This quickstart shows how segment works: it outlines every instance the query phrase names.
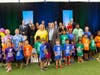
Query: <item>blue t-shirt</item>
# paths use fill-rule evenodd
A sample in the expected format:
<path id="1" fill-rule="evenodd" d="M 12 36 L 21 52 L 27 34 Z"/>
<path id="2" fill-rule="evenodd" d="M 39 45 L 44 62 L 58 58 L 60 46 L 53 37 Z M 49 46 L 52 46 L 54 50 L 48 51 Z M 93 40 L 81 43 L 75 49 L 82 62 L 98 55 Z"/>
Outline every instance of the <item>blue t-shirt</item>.
<path id="1" fill-rule="evenodd" d="M 44 51 L 46 50 L 46 45 L 44 44 L 43 43 L 40 47 L 40 59 L 45 58 L 45 54 L 46 55 Z"/>
<path id="2" fill-rule="evenodd" d="M 71 53 L 72 48 L 70 44 L 65 44 L 64 47 L 64 52 L 65 56 L 70 56 L 70 51 Z"/>
<path id="3" fill-rule="evenodd" d="M 91 32 L 84 32 L 84 34 L 86 34 L 90 40 Z"/>
<path id="4" fill-rule="evenodd" d="M 68 35 L 69 40 L 73 40 L 75 36 L 73 35 L 75 34 L 67 33 L 67 37 Z"/>
<path id="5" fill-rule="evenodd" d="M 16 56 L 16 60 L 22 60 L 24 57 L 23 50 L 22 46 L 19 50 L 17 50 Z"/>
<path id="6" fill-rule="evenodd" d="M 75 53 L 75 45 L 73 44 L 71 44 L 71 47 L 72 53 Z"/>
<path id="7" fill-rule="evenodd" d="M 57 54 L 54 56 L 62 56 L 62 46 L 58 45 L 60 46 L 56 45 L 53 47 L 53 51 Z"/>

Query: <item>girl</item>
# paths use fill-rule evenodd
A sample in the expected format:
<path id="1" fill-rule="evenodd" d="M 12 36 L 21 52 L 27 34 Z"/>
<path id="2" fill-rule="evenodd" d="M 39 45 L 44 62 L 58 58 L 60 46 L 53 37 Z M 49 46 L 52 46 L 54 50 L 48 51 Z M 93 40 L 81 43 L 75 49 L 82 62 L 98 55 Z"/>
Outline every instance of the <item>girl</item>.
<path id="1" fill-rule="evenodd" d="M 10 72 L 12 69 L 12 63 L 14 59 L 15 50 L 14 49 L 12 46 L 12 42 L 10 41 L 7 42 L 7 47 L 5 51 L 5 55 L 7 66 L 6 70 L 7 68 L 7 72 Z"/>
<path id="2" fill-rule="evenodd" d="M 26 67 L 29 63 L 29 61 L 31 57 L 32 51 L 32 46 L 30 45 L 28 40 L 25 40 L 25 45 L 23 51 L 24 49 L 24 54 L 26 61 Z"/>
<path id="3" fill-rule="evenodd" d="M 83 45 L 81 40 L 78 40 L 78 43 L 76 45 L 77 54 L 78 58 L 78 63 L 83 62 L 83 51 L 84 45 Z"/>
<path id="4" fill-rule="evenodd" d="M 17 64 L 16 65 L 17 67 L 21 64 L 20 68 L 22 69 L 23 65 L 23 61 L 24 57 L 23 52 L 23 42 L 19 42 L 19 44 L 16 54 L 16 58 Z"/>
<path id="5" fill-rule="evenodd" d="M 57 39 L 56 42 L 56 44 L 53 49 L 55 56 L 56 65 L 56 69 L 58 69 L 58 63 L 60 66 L 61 69 L 62 67 L 61 59 L 62 57 L 62 46 L 60 44 L 60 40 Z"/>

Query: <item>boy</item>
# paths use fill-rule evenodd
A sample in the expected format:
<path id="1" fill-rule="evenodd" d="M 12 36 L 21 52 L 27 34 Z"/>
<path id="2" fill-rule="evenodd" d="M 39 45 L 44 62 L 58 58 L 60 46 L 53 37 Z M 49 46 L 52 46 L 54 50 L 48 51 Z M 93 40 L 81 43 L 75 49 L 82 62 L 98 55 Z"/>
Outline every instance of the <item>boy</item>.
<path id="1" fill-rule="evenodd" d="M 31 45 L 30 45 L 28 40 L 25 40 L 25 45 L 23 51 L 24 49 L 24 54 L 26 61 L 26 67 L 29 63 L 29 61 L 31 57 L 32 53 L 32 49 L 33 49 Z"/>
<path id="2" fill-rule="evenodd" d="M 44 39 L 42 39 L 42 45 L 40 47 L 40 57 L 39 55 L 40 61 L 40 65 L 41 71 L 46 71 L 47 65 L 46 54 L 48 54 L 47 49 L 45 44 L 46 40 Z"/>
<path id="3" fill-rule="evenodd" d="M 97 35 L 95 38 L 96 45 L 97 49 L 97 54 L 96 52 L 97 58 L 96 56 L 97 61 L 100 61 L 100 30 L 99 32 L 98 30 Z"/>
<path id="4" fill-rule="evenodd" d="M 71 45 L 69 43 L 69 39 L 66 39 L 66 44 L 64 45 L 64 49 L 65 61 L 65 65 L 71 65 L 70 62 L 71 50 Z"/>
<path id="5" fill-rule="evenodd" d="M 64 46 L 65 42 L 66 44 L 65 40 L 68 39 L 68 35 L 67 37 L 66 32 L 65 30 L 61 31 L 64 33 L 60 36 L 60 41 L 62 46 Z"/>
<path id="6" fill-rule="evenodd" d="M 60 40 L 58 38 L 56 41 L 56 45 L 54 45 L 53 49 L 55 57 L 56 65 L 56 69 L 58 69 L 58 63 L 60 66 L 61 69 L 62 67 L 62 61 L 61 63 L 62 55 L 62 46 L 60 44 Z"/>
<path id="7" fill-rule="evenodd" d="M 96 46 L 95 41 L 93 37 L 93 35 L 91 35 L 90 38 L 90 58 L 93 59 L 94 59 L 94 56 L 97 49 Z"/>
<path id="8" fill-rule="evenodd" d="M 40 50 L 41 44 L 42 46 L 41 40 L 39 36 L 38 37 L 37 35 L 36 40 L 34 47 L 36 49 L 38 56 L 38 63 L 39 61 Z"/>
<path id="9" fill-rule="evenodd" d="M 24 57 L 23 52 L 23 42 L 19 42 L 19 44 L 16 54 L 16 58 L 17 64 L 16 65 L 17 67 L 21 64 L 20 68 L 22 69 L 23 65 L 23 61 Z"/>
<path id="10" fill-rule="evenodd" d="M 88 38 L 87 34 L 85 34 L 82 39 L 82 43 L 84 44 L 84 58 L 87 62 L 89 59 L 89 52 L 90 40 Z"/>
<path id="11" fill-rule="evenodd" d="M 81 40 L 78 40 L 78 43 L 76 45 L 77 54 L 78 58 L 78 63 L 82 63 L 83 61 L 83 51 L 84 45 L 83 45 Z"/>

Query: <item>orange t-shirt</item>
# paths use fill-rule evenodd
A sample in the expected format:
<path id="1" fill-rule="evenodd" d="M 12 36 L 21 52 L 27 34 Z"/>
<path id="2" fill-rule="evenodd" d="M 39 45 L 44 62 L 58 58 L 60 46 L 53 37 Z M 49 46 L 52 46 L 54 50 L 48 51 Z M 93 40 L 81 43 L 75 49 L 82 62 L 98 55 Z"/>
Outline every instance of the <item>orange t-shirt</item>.
<path id="1" fill-rule="evenodd" d="M 28 46 L 24 46 L 24 56 L 26 57 L 30 57 L 32 53 L 32 46 L 30 45 L 26 45 Z"/>
<path id="2" fill-rule="evenodd" d="M 7 47 L 7 44 L 2 44 L 2 51 L 4 52 Z M 11 46 L 14 47 L 13 43 Z"/>
<path id="3" fill-rule="evenodd" d="M 87 38 L 82 38 L 82 42 L 84 45 L 84 50 L 88 50 L 87 51 L 89 50 L 90 40 Z"/>
<path id="4" fill-rule="evenodd" d="M 99 47 L 100 47 L 100 36 L 96 36 L 95 38 L 96 46 Z"/>
<path id="5" fill-rule="evenodd" d="M 7 45 L 6 44 L 2 44 L 2 51 L 4 52 L 7 47 Z"/>

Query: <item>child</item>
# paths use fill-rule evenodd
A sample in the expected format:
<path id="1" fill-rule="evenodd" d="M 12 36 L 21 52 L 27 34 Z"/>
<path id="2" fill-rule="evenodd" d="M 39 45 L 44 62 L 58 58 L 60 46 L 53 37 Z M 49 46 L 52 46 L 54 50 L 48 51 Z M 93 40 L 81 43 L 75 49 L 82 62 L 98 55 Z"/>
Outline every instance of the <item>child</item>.
<path id="1" fill-rule="evenodd" d="M 97 58 L 96 56 L 97 61 L 100 61 L 100 30 L 99 32 L 98 30 L 97 35 L 95 38 L 96 45 L 97 49 L 97 54 L 96 52 Z"/>
<path id="2" fill-rule="evenodd" d="M 75 44 L 73 39 L 71 42 L 71 50 L 72 48 L 71 53 L 71 62 L 74 62 L 75 52 Z"/>
<path id="3" fill-rule="evenodd" d="M 37 35 L 36 40 L 34 47 L 35 48 L 38 55 L 38 63 L 39 61 L 40 50 L 41 44 L 42 46 L 41 40 L 39 36 L 38 37 Z"/>
<path id="4" fill-rule="evenodd" d="M 70 61 L 71 51 L 71 45 L 69 43 L 69 39 L 66 39 L 66 44 L 64 45 L 64 49 L 65 61 L 65 65 L 71 65 Z"/>
<path id="5" fill-rule="evenodd" d="M 31 57 L 32 51 L 32 46 L 30 45 L 28 40 L 25 40 L 25 45 L 23 51 L 24 49 L 24 54 L 26 61 L 26 67 L 29 63 L 29 61 Z"/>
<path id="6" fill-rule="evenodd" d="M 47 49 L 45 44 L 46 40 L 44 39 L 42 39 L 42 44 L 40 48 L 40 58 L 39 56 L 40 60 L 40 65 L 41 71 L 46 71 L 47 65 L 46 54 L 48 54 Z"/>
<path id="7" fill-rule="evenodd" d="M 95 40 L 93 39 L 93 35 L 91 35 L 90 38 L 91 39 L 90 44 L 90 58 L 93 59 L 94 59 L 94 56 L 97 49 L 96 48 Z"/>
<path id="8" fill-rule="evenodd" d="M 16 60 L 17 64 L 16 65 L 17 67 L 21 64 L 20 68 L 22 69 L 23 65 L 23 61 L 24 57 L 23 52 L 23 42 L 21 42 L 23 41 L 19 42 L 19 44 L 16 54 Z"/>
<path id="9" fill-rule="evenodd" d="M 82 43 L 84 44 L 84 58 L 87 62 L 89 59 L 89 52 L 90 40 L 88 38 L 87 34 L 85 34 L 82 39 Z"/>
<path id="10" fill-rule="evenodd" d="M 62 46 L 60 44 L 60 40 L 58 38 L 56 41 L 56 45 L 54 45 L 53 52 L 54 50 L 56 64 L 56 69 L 58 69 L 58 63 L 60 66 L 61 69 L 62 67 L 62 62 L 61 64 L 62 54 Z"/>
<path id="11" fill-rule="evenodd" d="M 67 37 L 66 32 L 65 30 L 61 31 L 64 33 L 60 36 L 60 41 L 62 46 L 64 46 L 65 42 L 66 44 L 65 40 L 68 39 L 68 35 Z"/>
<path id="12" fill-rule="evenodd" d="M 12 62 L 14 61 L 14 57 L 15 51 L 13 47 L 12 48 L 12 43 L 13 42 L 9 41 L 7 43 L 7 48 L 5 50 L 5 55 L 7 66 L 6 68 L 8 73 L 9 72 L 12 70 Z"/>
<path id="13" fill-rule="evenodd" d="M 47 49 L 48 54 L 46 54 L 47 64 L 47 65 L 51 65 L 50 64 L 51 52 L 50 53 L 51 48 L 50 44 L 46 42 L 45 44 Z"/>
<path id="14" fill-rule="evenodd" d="M 0 35 L 0 66 L 2 66 L 3 59 L 3 55 L 1 54 L 3 54 L 2 50 L 2 46 L 1 37 Z"/>
<path id="15" fill-rule="evenodd" d="M 76 44 L 76 48 L 78 59 L 78 63 L 82 63 L 83 61 L 83 51 L 84 45 L 82 44 L 82 40 L 78 40 L 78 43 Z"/>

